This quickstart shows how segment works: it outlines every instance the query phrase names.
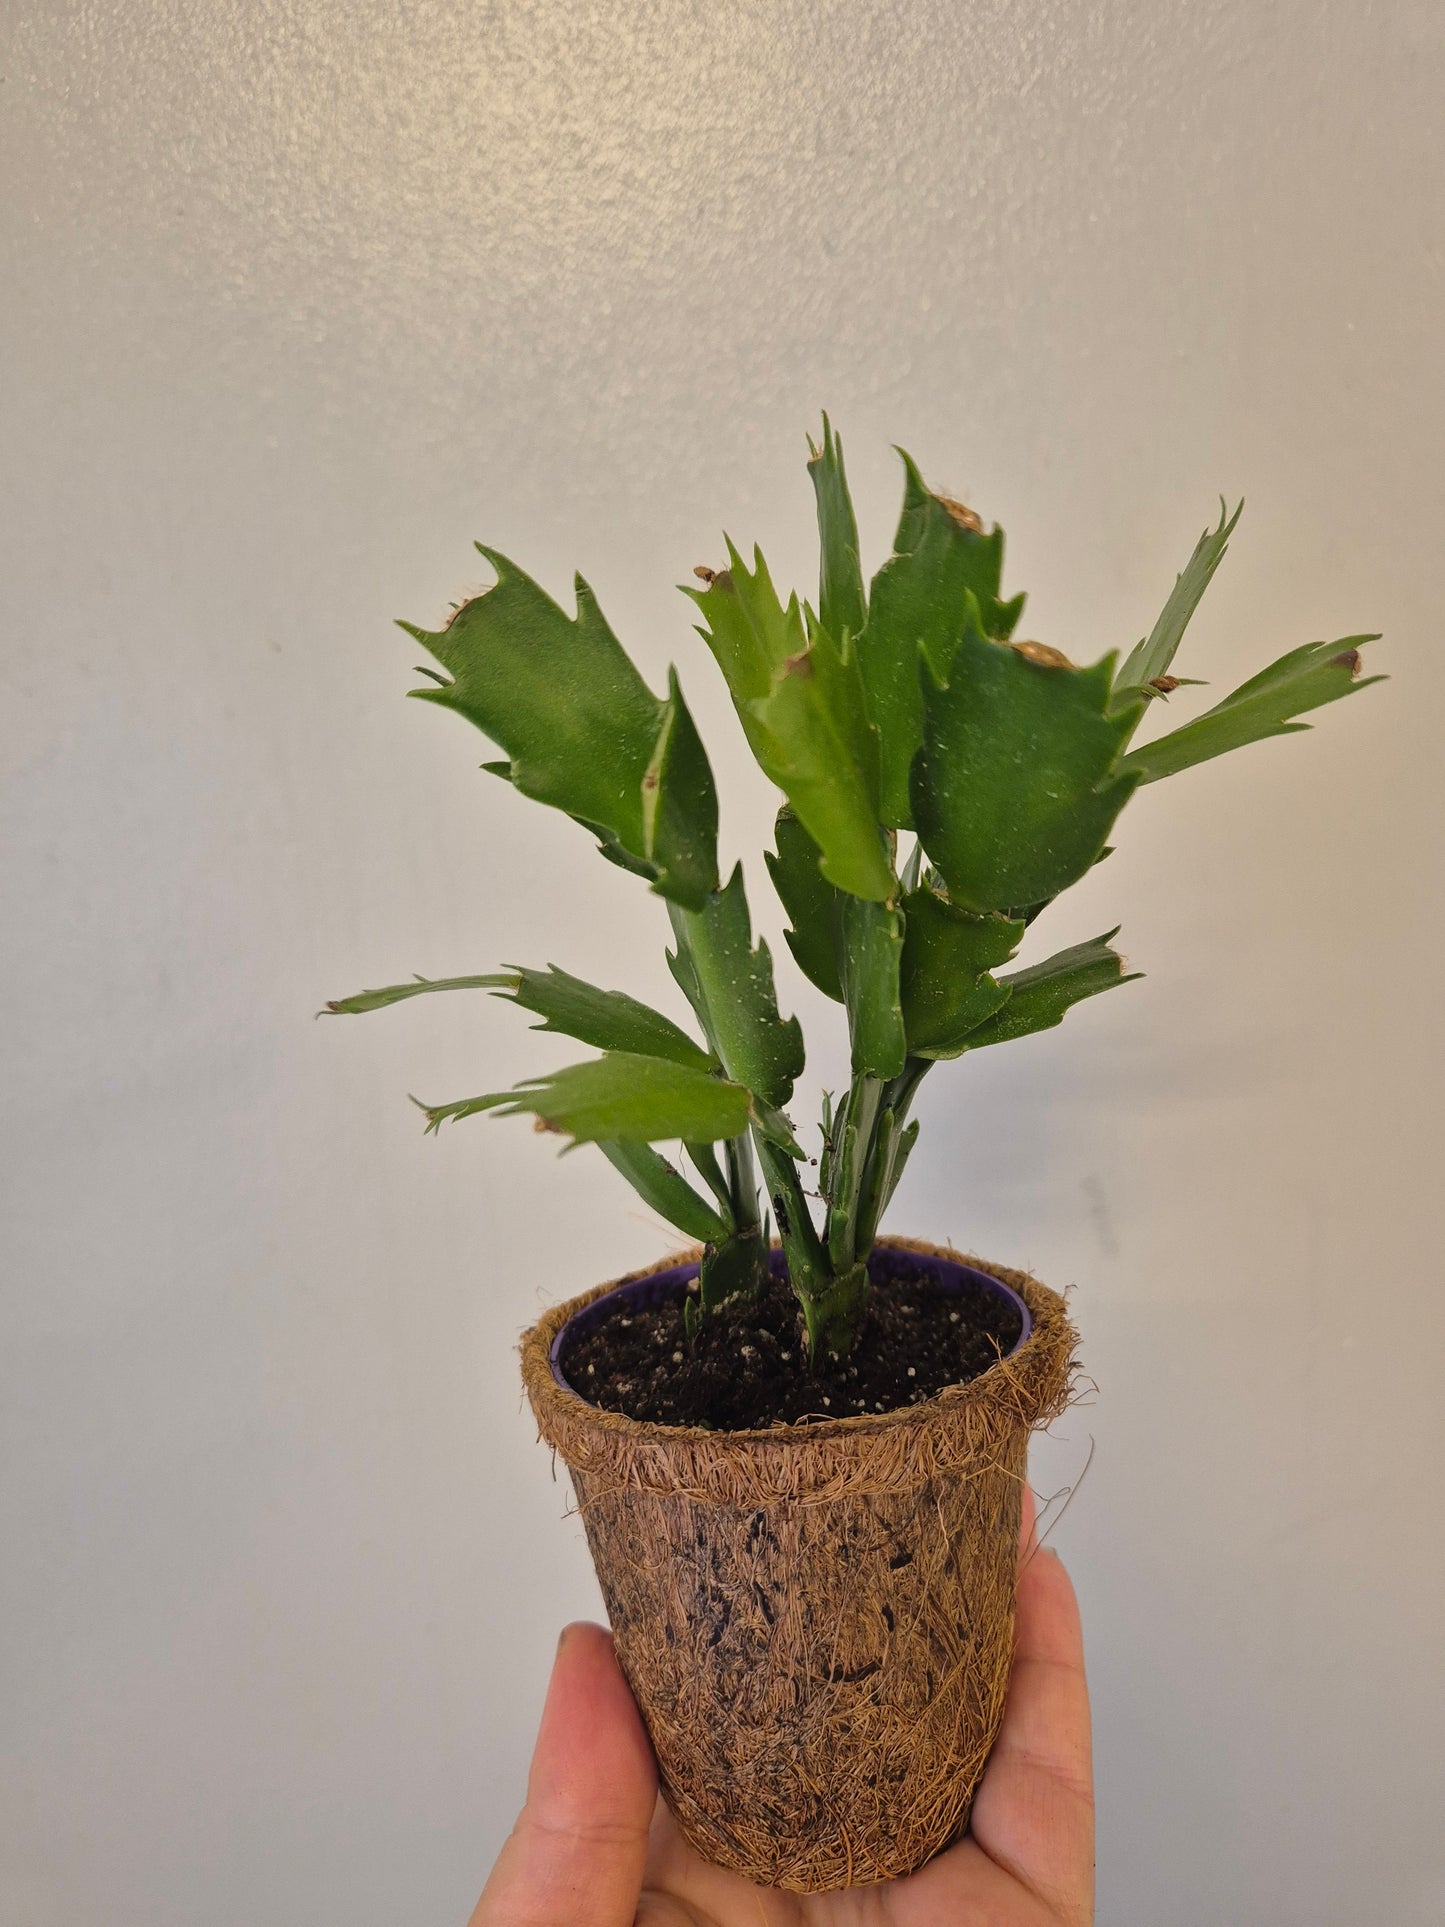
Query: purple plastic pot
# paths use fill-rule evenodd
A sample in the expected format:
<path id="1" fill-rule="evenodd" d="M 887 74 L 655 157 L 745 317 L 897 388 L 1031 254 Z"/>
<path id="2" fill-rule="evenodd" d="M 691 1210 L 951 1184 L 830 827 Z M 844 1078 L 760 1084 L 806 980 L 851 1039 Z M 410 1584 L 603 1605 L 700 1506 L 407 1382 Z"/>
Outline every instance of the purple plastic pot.
<path id="1" fill-rule="evenodd" d="M 622 1284 L 587 1304 L 560 1328 L 551 1344 L 549 1354 L 552 1374 L 559 1385 L 576 1392 L 564 1374 L 559 1360 L 570 1338 L 594 1329 L 623 1309 L 649 1309 L 679 1296 L 700 1270 L 696 1259 Z M 880 1272 L 885 1281 L 926 1277 L 947 1289 L 981 1288 L 1014 1308 L 1020 1319 L 1019 1334 L 1006 1356 L 1012 1356 L 1027 1340 L 1033 1328 L 1033 1317 L 1022 1297 L 1000 1279 L 966 1264 L 892 1246 L 876 1248 L 870 1262 L 870 1276 L 877 1282 Z M 775 1248 L 770 1254 L 770 1269 L 775 1277 L 786 1276 L 784 1252 Z"/>

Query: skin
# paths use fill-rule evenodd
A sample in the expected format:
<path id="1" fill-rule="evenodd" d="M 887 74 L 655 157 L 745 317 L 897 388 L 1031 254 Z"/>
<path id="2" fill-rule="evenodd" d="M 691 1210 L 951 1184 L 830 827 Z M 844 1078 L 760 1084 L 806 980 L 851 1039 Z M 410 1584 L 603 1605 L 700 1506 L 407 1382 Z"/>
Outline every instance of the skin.
<path id="1" fill-rule="evenodd" d="M 602 1627 L 571 1625 L 562 1635 L 546 1700 L 523 1809 L 472 1917 L 470 1927 L 1089 1927 L 1093 1920 L 1094 1824 L 1089 1710 L 1078 1609 L 1068 1576 L 1055 1553 L 1034 1550 L 1020 1562 L 1014 1659 L 1004 1722 L 977 1795 L 966 1837 L 906 1879 L 808 1898 L 764 1889 L 704 1862 L 684 1843 L 657 1791 L 656 1769 L 643 1724 Z M 1026 1491 L 1023 1545 L 1033 1543 L 1033 1496 Z"/>

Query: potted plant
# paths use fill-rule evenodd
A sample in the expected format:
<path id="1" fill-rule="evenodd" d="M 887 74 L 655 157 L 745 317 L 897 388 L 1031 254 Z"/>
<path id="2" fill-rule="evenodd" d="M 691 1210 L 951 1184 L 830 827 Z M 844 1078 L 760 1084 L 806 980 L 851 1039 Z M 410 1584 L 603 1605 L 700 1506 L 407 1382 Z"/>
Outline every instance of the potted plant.
<path id="1" fill-rule="evenodd" d="M 1016 638 L 1024 597 L 1002 595 L 1003 532 L 927 485 L 906 454 L 903 508 L 891 554 L 866 587 L 840 443 L 826 420 L 810 456 L 822 556 L 816 606 L 778 595 L 760 551 L 699 570 L 690 594 L 756 760 L 783 795 L 769 867 L 798 967 L 846 1012 L 852 1082 L 823 1109 L 818 1154 L 809 1156 L 787 1109 L 805 1057 L 799 1024 L 780 1014 L 768 945 L 754 941 L 741 868 L 720 876 L 714 779 L 674 671 L 662 699 L 644 684 L 580 577 L 572 617 L 504 556 L 482 547 L 498 579 L 434 633 L 404 625 L 443 667 L 418 695 L 474 722 L 505 754 L 484 767 L 592 832 L 603 855 L 663 899 L 674 940 L 668 959 L 693 1025 L 551 967 L 397 984 L 330 1004 L 348 1014 L 463 987 L 492 990 L 600 1054 L 503 1091 L 425 1107 L 427 1130 L 479 1113 L 526 1114 L 573 1144 L 592 1143 L 694 1249 L 556 1307 L 523 1338 L 523 1375 L 541 1433 L 569 1465 L 625 1672 L 647 1720 L 668 1801 L 699 1851 L 761 1883 L 812 1892 L 911 1872 L 961 1829 L 1001 1717 L 1010 1657 L 1016 1544 L 1029 1433 L 1067 1402 L 1076 1339 L 1060 1297 L 1020 1271 L 878 1232 L 917 1134 L 914 1097 L 934 1065 L 1057 1025 L 1077 1003 L 1130 980 L 1110 933 L 1018 967 L 1033 922 L 1105 855 L 1118 814 L 1137 789 L 1242 745 L 1302 728 L 1301 714 L 1359 689 L 1361 636 L 1299 647 L 1190 720 L 1136 742 L 1140 725 L 1185 683 L 1173 666 L 1188 621 L 1227 547 L 1239 510 L 1204 534 L 1149 635 L 1126 656 L 1079 667 L 1054 646 Z"/>

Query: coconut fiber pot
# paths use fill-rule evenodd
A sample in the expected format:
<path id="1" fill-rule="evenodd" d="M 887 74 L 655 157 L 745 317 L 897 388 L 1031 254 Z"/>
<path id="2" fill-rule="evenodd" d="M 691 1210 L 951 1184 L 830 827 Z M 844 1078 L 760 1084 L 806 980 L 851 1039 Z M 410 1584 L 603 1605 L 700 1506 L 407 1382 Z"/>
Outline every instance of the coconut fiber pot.
<path id="1" fill-rule="evenodd" d="M 522 1340 L 524 1383 L 542 1435 L 568 1465 L 619 1652 L 653 1742 L 665 1796 L 685 1836 L 704 1857 L 761 1884 L 808 1894 L 909 1874 L 960 1833 L 1001 1719 L 1011 1657 L 1018 1531 L 1029 1434 L 1066 1405 L 1076 1337 L 1060 1297 L 1023 1274 L 971 1258 L 965 1263 L 1021 1303 L 1023 1333 L 1014 1350 L 975 1380 L 893 1413 L 735 1433 L 656 1425 L 596 1409 L 566 1383 L 554 1361 L 568 1321 L 606 1316 L 600 1301 L 616 1291 L 619 1309 L 683 1291 L 697 1256 L 607 1285 L 554 1308 Z M 910 1240 L 882 1240 L 944 1281 L 961 1273 L 958 1255 Z"/>

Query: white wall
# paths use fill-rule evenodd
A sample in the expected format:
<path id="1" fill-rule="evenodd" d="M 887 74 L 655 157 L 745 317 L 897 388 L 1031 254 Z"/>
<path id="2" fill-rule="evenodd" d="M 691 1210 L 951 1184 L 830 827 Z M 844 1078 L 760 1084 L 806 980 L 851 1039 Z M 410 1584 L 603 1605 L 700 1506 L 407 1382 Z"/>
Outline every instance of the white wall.
<path id="1" fill-rule="evenodd" d="M 432 619 L 485 576 L 470 539 L 505 547 L 560 591 L 579 566 L 654 681 L 678 658 L 725 784 L 728 847 L 760 843 L 771 810 L 674 584 L 733 531 L 805 583 L 812 540 L 802 434 L 825 405 L 843 429 L 872 562 L 886 549 L 900 485 L 890 441 L 1005 525 L 1031 633 L 1087 659 L 1145 628 L 1222 490 L 1250 505 L 1190 643 L 1188 667 L 1223 685 L 1300 640 L 1378 627 L 1392 681 L 1290 740 L 1160 785 L 1131 807 L 1116 856 L 1050 918 L 1057 943 L 1116 923 L 1145 980 L 1039 1039 L 937 1076 L 894 1228 L 955 1240 L 1071 1287 L 1099 1394 L 1038 1457 L 1046 1490 L 1093 1466 L 1058 1533 L 1086 1610 L 1099 1733 L 1101 1917 L 1116 1927 L 1371 1927 L 1445 1922 L 1439 1802 L 1442 1421 L 1439 1156 L 1441 204 L 1445 16 L 1427 0 L 807 5 L 318 1 L 17 5 L 0 68 L 4 349 L 4 1196 L 0 1913 L 7 1927 L 380 1927 L 463 1918 L 514 1808 L 556 1628 L 597 1603 L 579 1532 L 520 1406 L 512 1344 L 537 1307 L 668 1245 L 593 1153 L 556 1163 L 524 1127 L 479 1121 L 425 1141 L 404 1093 L 456 1097 L 567 1056 L 499 1004 L 441 999 L 356 1023 L 310 1021 L 321 1000 L 379 980 L 546 960 L 665 999 L 661 908 L 594 858 L 583 836 L 478 774 L 482 739 L 403 695 L 416 652 L 388 619 Z M 815 1026 L 834 1019 L 786 968 L 787 997 Z"/>

